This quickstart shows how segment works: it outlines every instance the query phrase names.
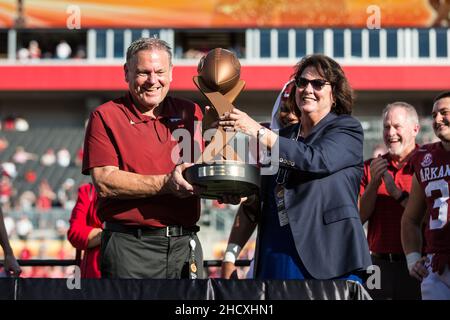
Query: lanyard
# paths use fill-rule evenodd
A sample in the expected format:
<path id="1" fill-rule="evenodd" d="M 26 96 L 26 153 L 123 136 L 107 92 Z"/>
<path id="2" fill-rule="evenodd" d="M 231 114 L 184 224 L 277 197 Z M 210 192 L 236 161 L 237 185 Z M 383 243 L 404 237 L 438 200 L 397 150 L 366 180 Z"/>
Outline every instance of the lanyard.
<path id="1" fill-rule="evenodd" d="M 284 185 L 286 182 L 288 174 L 288 169 L 281 167 L 280 167 L 277 173 L 276 179 L 276 183 L 279 185 Z M 292 140 L 298 141 L 298 140 L 300 136 L 301 129 L 301 125 L 300 123 L 298 131 L 296 135 L 296 138 Z"/>
<path id="2" fill-rule="evenodd" d="M 195 259 L 195 251 L 196 243 L 194 238 L 192 237 L 191 237 L 189 242 L 190 250 L 189 267 L 189 271 L 190 279 L 196 279 L 198 278 L 197 271 L 198 270 L 197 267 Z"/>

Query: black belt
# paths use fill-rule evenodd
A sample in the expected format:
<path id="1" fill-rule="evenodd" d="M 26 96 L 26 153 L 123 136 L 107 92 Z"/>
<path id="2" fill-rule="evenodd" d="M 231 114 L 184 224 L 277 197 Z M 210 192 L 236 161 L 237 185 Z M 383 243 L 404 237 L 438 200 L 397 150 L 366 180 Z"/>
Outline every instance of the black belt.
<path id="1" fill-rule="evenodd" d="M 123 233 L 132 234 L 139 237 L 142 236 L 156 236 L 177 237 L 189 235 L 192 235 L 198 232 L 201 229 L 197 226 L 192 226 L 188 227 L 178 226 L 156 227 L 151 227 L 127 226 L 122 224 L 111 222 L 104 222 L 104 229 L 113 232 L 118 232 Z"/>
<path id="2" fill-rule="evenodd" d="M 404 254 L 398 253 L 372 253 L 371 255 L 376 258 L 387 261 L 392 262 L 397 262 L 406 261 L 406 258 Z"/>

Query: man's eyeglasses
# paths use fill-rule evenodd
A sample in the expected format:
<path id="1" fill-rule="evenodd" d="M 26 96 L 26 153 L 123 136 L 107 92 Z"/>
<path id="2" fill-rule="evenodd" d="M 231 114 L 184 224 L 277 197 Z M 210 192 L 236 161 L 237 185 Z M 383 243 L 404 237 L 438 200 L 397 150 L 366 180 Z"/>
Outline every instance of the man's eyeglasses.
<path id="1" fill-rule="evenodd" d="M 307 87 L 309 83 L 312 85 L 313 89 L 318 91 L 322 90 L 324 86 L 328 84 L 331 85 L 331 83 L 325 80 L 321 79 L 314 79 L 310 80 L 302 77 L 295 79 L 295 84 L 298 88 L 302 88 L 303 89 Z"/>

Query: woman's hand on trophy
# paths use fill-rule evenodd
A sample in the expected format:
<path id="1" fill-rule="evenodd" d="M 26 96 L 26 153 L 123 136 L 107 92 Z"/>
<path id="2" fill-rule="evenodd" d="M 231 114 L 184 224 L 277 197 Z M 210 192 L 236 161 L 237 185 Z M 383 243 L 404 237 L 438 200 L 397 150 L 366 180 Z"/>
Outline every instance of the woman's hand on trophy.
<path id="1" fill-rule="evenodd" d="M 211 129 L 217 129 L 219 125 L 219 118 L 217 112 L 213 107 L 209 106 L 205 106 L 205 111 L 203 119 L 203 128 L 204 130 Z"/>
<path id="2" fill-rule="evenodd" d="M 219 118 L 220 120 L 219 125 L 223 127 L 227 131 L 232 131 L 241 132 L 252 137 L 257 138 L 258 130 L 262 127 L 258 122 L 254 120 L 246 113 L 236 108 L 232 108 L 231 112 L 227 112 Z"/>

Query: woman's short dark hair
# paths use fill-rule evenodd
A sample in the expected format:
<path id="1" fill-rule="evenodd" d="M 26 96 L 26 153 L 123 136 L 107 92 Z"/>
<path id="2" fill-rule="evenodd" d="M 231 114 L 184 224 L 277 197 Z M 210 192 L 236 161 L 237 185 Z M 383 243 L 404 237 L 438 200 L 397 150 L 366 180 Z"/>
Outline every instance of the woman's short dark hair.
<path id="1" fill-rule="evenodd" d="M 295 67 L 295 71 L 291 78 L 299 78 L 306 68 L 311 66 L 315 68 L 320 75 L 326 80 L 331 83 L 332 92 L 335 102 L 330 110 L 338 115 L 345 114 L 351 114 L 354 102 L 354 93 L 340 65 L 334 60 L 327 56 L 320 54 L 312 54 L 304 57 Z M 295 95 L 297 88 L 293 87 L 289 97 L 289 102 L 288 104 L 299 117 L 300 115 L 300 111 L 296 106 Z"/>

